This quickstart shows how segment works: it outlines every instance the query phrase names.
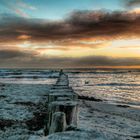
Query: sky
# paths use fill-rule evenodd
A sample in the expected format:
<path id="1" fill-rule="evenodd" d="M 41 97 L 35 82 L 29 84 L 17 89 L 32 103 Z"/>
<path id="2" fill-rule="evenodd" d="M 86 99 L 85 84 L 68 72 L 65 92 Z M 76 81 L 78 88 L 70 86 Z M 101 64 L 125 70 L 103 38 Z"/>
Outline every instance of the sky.
<path id="1" fill-rule="evenodd" d="M 124 68 L 140 68 L 140 31 L 139 27 L 140 23 L 140 0 L 69 0 L 6 0 L 0 0 L 0 67 L 3 68 L 82 68 L 103 67 Z"/>

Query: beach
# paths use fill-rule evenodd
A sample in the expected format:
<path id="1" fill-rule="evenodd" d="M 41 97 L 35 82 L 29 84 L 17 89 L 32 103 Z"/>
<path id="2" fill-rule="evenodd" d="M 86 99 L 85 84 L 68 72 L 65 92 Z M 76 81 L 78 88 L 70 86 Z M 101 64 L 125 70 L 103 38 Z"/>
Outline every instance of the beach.
<path id="1" fill-rule="evenodd" d="M 36 140 L 45 138 L 43 130 L 44 130 L 44 120 L 47 115 L 48 111 L 46 107 L 47 100 L 47 96 L 53 84 L 55 84 L 57 77 L 56 73 L 55 77 L 51 79 L 51 82 L 37 83 L 32 84 L 25 81 L 30 81 L 27 79 L 22 81 L 22 83 L 18 82 L 14 83 L 9 82 L 9 83 L 5 81 L 0 83 L 0 139 L 7 140 Z M 89 96 L 84 96 L 81 100 L 79 95 L 79 112 L 78 129 L 93 132 L 99 136 L 94 139 L 109 140 L 136 140 L 140 138 L 140 109 L 137 103 L 133 104 L 119 103 L 106 102 L 102 97 L 100 100 L 96 97 L 92 98 Z M 69 75 L 70 85 L 71 83 L 71 79 Z M 37 79 L 33 79 L 33 81 L 37 81 Z M 22 79 L 17 79 L 20 81 Z M 83 94 L 80 95 L 83 96 Z"/>

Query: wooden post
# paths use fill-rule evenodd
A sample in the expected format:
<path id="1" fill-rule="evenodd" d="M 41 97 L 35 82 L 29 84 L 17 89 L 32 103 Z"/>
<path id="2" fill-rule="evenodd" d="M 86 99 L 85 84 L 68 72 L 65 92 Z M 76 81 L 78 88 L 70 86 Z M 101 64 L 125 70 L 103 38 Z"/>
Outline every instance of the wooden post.
<path id="1" fill-rule="evenodd" d="M 71 99 L 72 98 L 64 97 L 59 97 L 58 96 L 57 101 L 70 101 Z"/>
<path id="2" fill-rule="evenodd" d="M 50 103 L 54 101 L 58 101 L 56 100 L 60 97 L 65 97 L 69 98 L 73 100 L 77 100 L 77 95 L 72 93 L 71 94 L 67 93 L 51 93 L 50 95 L 49 93 L 48 100 L 49 104 Z"/>
<path id="3" fill-rule="evenodd" d="M 49 130 L 49 134 L 51 134 L 57 132 L 62 132 L 66 130 L 66 118 L 65 113 L 61 112 L 57 112 L 53 114 L 52 113 L 52 118 L 51 125 Z"/>
<path id="4" fill-rule="evenodd" d="M 67 125 L 73 125 L 77 126 L 77 121 L 78 121 L 77 117 L 78 111 L 78 103 L 74 101 L 57 101 L 50 103 L 49 107 L 50 109 L 51 114 L 50 112 L 49 115 L 50 113 L 50 117 L 51 119 L 51 115 L 55 112 L 64 112 L 66 115 L 66 121 Z"/>
<path id="5" fill-rule="evenodd" d="M 68 88 L 69 89 L 65 89 L 61 88 L 62 89 L 51 89 L 50 91 L 51 93 L 58 92 L 56 93 L 60 92 L 58 93 L 62 92 L 60 93 L 65 92 L 73 92 L 73 90 Z"/>
<path id="6" fill-rule="evenodd" d="M 69 88 L 69 83 L 68 76 L 63 73 L 61 70 L 60 75 L 56 83 L 52 88 L 50 91 L 50 94 L 48 94 L 48 106 L 47 104 L 48 110 L 48 115 L 46 119 L 45 128 L 44 130 L 45 134 L 45 135 L 52 134 L 52 133 L 65 131 L 69 126 L 77 126 L 78 120 L 78 104 L 77 102 L 78 96 L 73 90 L 70 86 Z"/>

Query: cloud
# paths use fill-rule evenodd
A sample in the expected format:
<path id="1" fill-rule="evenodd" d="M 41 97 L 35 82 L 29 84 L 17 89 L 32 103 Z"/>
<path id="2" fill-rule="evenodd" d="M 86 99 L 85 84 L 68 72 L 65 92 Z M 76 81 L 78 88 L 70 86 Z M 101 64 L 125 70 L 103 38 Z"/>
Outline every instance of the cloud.
<path id="1" fill-rule="evenodd" d="M 25 11 L 25 9 L 32 10 L 36 10 L 36 7 L 29 5 L 26 3 L 25 3 L 21 0 L 15 0 L 11 1 L 5 0 L 1 0 L 1 4 L 5 7 L 9 9 L 9 10 L 22 17 L 27 17 L 25 18 L 30 17 Z"/>
<path id="2" fill-rule="evenodd" d="M 0 50 L 0 60 L 1 58 L 3 62 L 5 58 L 5 61 L 7 59 L 20 58 L 25 58 L 23 57 L 27 58 L 25 57 L 31 57 L 29 56 L 33 57 L 33 54 L 28 52 L 23 52 L 19 50 Z"/>
<path id="3" fill-rule="evenodd" d="M 72 47 L 80 46 L 86 48 L 86 47 L 97 48 L 101 46 L 106 46 L 106 42 L 117 38 L 118 39 L 134 37 L 140 37 L 140 31 L 139 27 L 140 23 L 140 15 L 135 13 L 123 12 L 94 11 L 76 11 L 71 13 L 68 17 L 60 21 L 50 21 L 43 19 L 37 19 L 25 18 L 12 15 L 8 14 L 0 14 L 0 42 L 6 49 L 6 45 L 13 44 L 11 45 L 17 44 L 24 45 L 24 41 L 28 41 L 30 47 L 30 43 L 38 46 L 44 43 L 49 45 L 54 48 L 50 49 L 55 49 L 68 50 Z M 39 46 L 35 51 L 29 51 L 35 48 L 29 47 L 27 51 L 23 49 L 19 50 L 11 50 L 9 46 L 6 50 L 0 50 L 0 67 L 46 67 L 80 67 L 109 66 L 131 66 L 140 65 L 140 58 L 115 58 L 102 56 L 80 57 L 82 58 L 56 57 L 42 56 L 36 52 L 40 49 L 48 51 L 46 47 L 42 48 L 43 44 L 40 48 Z"/>
<path id="4" fill-rule="evenodd" d="M 26 40 L 31 38 L 31 36 L 25 35 L 21 35 L 17 37 L 18 39 L 22 40 Z"/>
<path id="5" fill-rule="evenodd" d="M 36 10 L 38 9 L 34 6 L 30 5 L 26 3 L 21 0 L 16 0 L 16 4 L 20 7 L 26 9 L 32 10 Z"/>
<path id="6" fill-rule="evenodd" d="M 8 15 L 1 15 L 0 18 L 1 23 L 0 24 L 0 41 L 7 40 L 9 40 L 9 42 L 13 40 L 18 41 L 17 38 L 21 36 L 29 36 L 31 41 L 39 42 L 44 41 L 60 41 L 64 40 L 66 41 L 70 39 L 73 40 L 82 39 L 87 38 L 87 39 L 91 38 L 95 38 L 97 37 L 102 39 L 111 38 L 111 39 L 126 36 L 138 36 L 140 35 L 140 31 L 139 27 L 140 23 L 140 15 L 138 14 L 123 12 L 116 12 L 94 11 L 76 11 L 78 12 L 73 12 L 70 16 L 62 21 L 49 21 L 41 19 L 29 19 Z"/>
<path id="7" fill-rule="evenodd" d="M 140 65 L 140 58 L 130 58 L 132 57 L 128 58 L 118 58 L 114 57 L 98 56 L 92 56 L 90 57 L 86 57 L 80 58 L 76 60 L 74 60 L 75 64 L 83 66 L 93 66 L 91 67 L 98 66 L 133 66 Z"/>
<path id="8" fill-rule="evenodd" d="M 140 6 L 140 0 L 125 0 L 125 3 L 127 7 L 133 7 Z"/>
<path id="9" fill-rule="evenodd" d="M 87 67 L 106 66 L 139 66 L 140 64 L 140 58 L 118 58 L 112 57 L 98 56 L 82 57 L 78 58 L 60 57 L 48 57 L 38 56 L 38 54 L 34 52 L 30 52 L 15 50 L 1 50 L 0 53 L 0 67 L 23 67 L 42 68 L 62 68 L 60 67 L 66 68 L 70 68 L 77 67 L 75 68 L 82 67 Z"/>

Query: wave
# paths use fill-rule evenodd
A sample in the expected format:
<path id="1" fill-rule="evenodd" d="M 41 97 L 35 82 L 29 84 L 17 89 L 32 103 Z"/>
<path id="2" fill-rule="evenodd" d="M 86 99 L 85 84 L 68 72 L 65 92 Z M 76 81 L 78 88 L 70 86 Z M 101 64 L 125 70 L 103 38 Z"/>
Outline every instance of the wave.
<path id="1" fill-rule="evenodd" d="M 131 84 L 119 83 L 102 83 L 100 84 L 96 84 L 96 86 L 140 86 L 140 84 Z"/>
<path id="2" fill-rule="evenodd" d="M 41 71 L 43 70 L 37 71 L 39 70 L 34 71 L 28 70 L 0 70 L 0 78 L 19 78 L 17 79 L 28 78 L 26 79 L 30 78 L 28 79 L 32 78 L 30 79 L 46 78 L 58 78 L 59 74 L 59 73 L 58 71 L 46 70 Z"/>

